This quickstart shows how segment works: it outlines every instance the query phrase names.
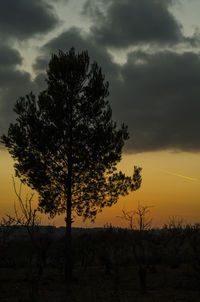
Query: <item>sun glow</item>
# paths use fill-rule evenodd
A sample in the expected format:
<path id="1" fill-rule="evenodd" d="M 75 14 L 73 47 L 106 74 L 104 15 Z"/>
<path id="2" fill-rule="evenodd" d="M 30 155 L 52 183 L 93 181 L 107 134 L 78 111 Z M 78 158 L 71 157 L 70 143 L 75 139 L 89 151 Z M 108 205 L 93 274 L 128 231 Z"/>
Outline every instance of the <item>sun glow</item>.
<path id="1" fill-rule="evenodd" d="M 98 214 L 94 225 L 88 221 L 84 222 L 80 218 L 76 218 L 73 226 L 90 227 L 103 226 L 110 223 L 116 226 L 127 226 L 116 216 L 122 216 L 122 210 L 129 211 L 135 209 L 139 202 L 144 205 L 151 206 L 151 215 L 153 219 L 153 226 L 159 226 L 165 223 L 170 215 L 179 215 L 184 218 L 187 222 L 196 222 L 200 221 L 200 188 L 199 184 L 200 174 L 200 162 L 198 154 L 194 154 L 184 153 L 178 154 L 166 152 L 153 152 L 129 155 L 124 154 L 122 160 L 119 165 L 119 169 L 123 171 L 128 175 L 132 174 L 134 165 L 143 167 L 142 174 L 142 187 L 137 191 L 132 193 L 125 197 L 120 197 L 118 203 L 110 208 L 103 209 L 102 213 Z M 15 198 L 12 181 L 12 174 L 14 176 L 13 161 L 6 150 L 1 149 L 0 164 L 1 168 L 0 175 L 0 210 L 1 216 L 7 213 L 13 213 L 13 207 Z M 56 226 L 64 225 L 64 216 L 57 216 L 54 220 Z M 47 216 L 42 222 L 46 224 L 49 223 Z M 169 172 L 171 171 L 180 171 L 180 173 Z M 35 201 L 37 204 L 37 195 L 35 195 Z"/>

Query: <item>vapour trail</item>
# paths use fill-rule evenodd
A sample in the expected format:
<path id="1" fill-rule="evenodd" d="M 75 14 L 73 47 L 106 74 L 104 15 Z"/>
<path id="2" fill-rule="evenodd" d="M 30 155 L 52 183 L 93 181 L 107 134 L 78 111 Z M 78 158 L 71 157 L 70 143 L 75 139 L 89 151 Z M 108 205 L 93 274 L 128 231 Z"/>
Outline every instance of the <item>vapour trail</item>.
<path id="1" fill-rule="evenodd" d="M 175 176 L 188 180 L 195 182 L 199 182 L 199 179 L 191 177 L 176 173 L 161 169 L 164 173 Z"/>

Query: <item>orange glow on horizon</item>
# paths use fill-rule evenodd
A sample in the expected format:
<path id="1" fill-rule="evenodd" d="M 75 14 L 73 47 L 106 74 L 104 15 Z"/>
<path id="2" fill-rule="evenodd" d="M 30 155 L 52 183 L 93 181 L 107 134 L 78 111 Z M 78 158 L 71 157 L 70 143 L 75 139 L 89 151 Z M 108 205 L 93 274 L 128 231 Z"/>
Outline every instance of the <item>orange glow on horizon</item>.
<path id="1" fill-rule="evenodd" d="M 117 217 L 122 215 L 122 210 L 130 211 L 136 209 L 138 202 L 151 207 L 152 226 L 161 226 L 167 221 L 169 216 L 174 215 L 179 215 L 184 218 L 187 223 L 194 223 L 200 221 L 200 188 L 199 184 L 200 174 L 200 165 L 199 154 L 183 153 L 175 153 L 163 151 L 164 152 L 156 152 L 124 155 L 118 167 L 129 175 L 133 174 L 133 166 L 135 165 L 143 167 L 142 176 L 143 180 L 141 188 L 137 191 L 125 197 L 120 197 L 118 203 L 110 208 L 103 209 L 102 213 L 98 214 L 94 225 L 88 221 L 84 222 L 80 218 L 76 218 L 74 226 L 85 227 L 94 227 L 103 226 L 107 223 L 116 226 L 126 227 L 127 224 Z M 0 175 L 0 212 L 2 217 L 7 213 L 14 214 L 13 207 L 15 198 L 12 181 L 12 175 L 14 175 L 13 162 L 6 150 L 0 149 L 0 164 L 1 168 Z M 64 225 L 64 216 L 57 216 L 53 222 L 56 226 Z M 47 216 L 43 220 L 43 224 L 49 224 Z"/>

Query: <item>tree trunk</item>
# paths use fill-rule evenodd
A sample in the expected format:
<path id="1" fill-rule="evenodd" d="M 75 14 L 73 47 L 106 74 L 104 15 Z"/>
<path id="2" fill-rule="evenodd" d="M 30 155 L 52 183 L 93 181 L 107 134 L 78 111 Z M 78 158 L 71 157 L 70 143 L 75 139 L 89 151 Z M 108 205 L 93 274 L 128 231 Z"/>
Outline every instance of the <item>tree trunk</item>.
<path id="1" fill-rule="evenodd" d="M 72 249 L 71 244 L 72 246 L 71 239 L 71 208 L 70 211 L 67 211 L 66 224 L 65 241 L 65 280 L 69 282 L 72 280 Z"/>
<path id="2" fill-rule="evenodd" d="M 65 242 L 65 279 L 68 283 L 72 281 L 72 245 L 71 230 L 72 220 L 71 216 L 72 200 L 72 105 L 71 103 L 70 113 L 69 132 L 69 136 L 68 147 L 69 145 L 68 154 L 68 166 L 67 187 L 67 208 L 66 223 Z"/>
<path id="3" fill-rule="evenodd" d="M 71 213 L 72 197 L 71 188 L 72 168 L 72 167 L 70 159 L 70 155 L 68 158 L 69 161 L 68 166 L 68 170 L 67 189 L 67 208 L 66 223 L 65 242 L 65 280 L 69 282 L 72 280 L 72 247 L 71 228 L 71 223 L 72 225 Z"/>

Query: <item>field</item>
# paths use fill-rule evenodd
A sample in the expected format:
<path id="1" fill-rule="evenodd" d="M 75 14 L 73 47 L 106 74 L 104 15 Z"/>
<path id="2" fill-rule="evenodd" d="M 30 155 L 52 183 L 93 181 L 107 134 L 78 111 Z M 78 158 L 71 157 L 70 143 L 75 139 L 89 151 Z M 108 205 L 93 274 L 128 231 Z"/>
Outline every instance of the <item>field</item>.
<path id="1" fill-rule="evenodd" d="M 188 227 L 145 231 L 132 231 L 120 229 L 107 228 L 94 231 L 88 230 L 73 233 L 73 279 L 70 284 L 66 284 L 63 273 L 64 253 L 64 240 L 62 236 L 56 236 L 52 232 L 42 233 L 38 229 L 36 237 L 38 241 L 34 251 L 28 237 L 22 238 L 18 236 L 9 236 L 7 241 L 1 244 L 0 281 L 0 301 L 5 302 L 46 301 L 62 302 L 66 301 L 75 302 L 106 301 L 113 302 L 145 301 L 153 302 L 166 301 L 179 302 L 200 301 L 200 230 L 198 225 Z"/>

